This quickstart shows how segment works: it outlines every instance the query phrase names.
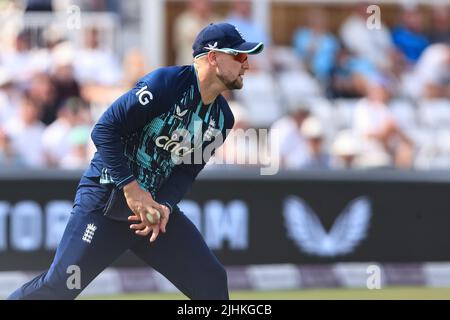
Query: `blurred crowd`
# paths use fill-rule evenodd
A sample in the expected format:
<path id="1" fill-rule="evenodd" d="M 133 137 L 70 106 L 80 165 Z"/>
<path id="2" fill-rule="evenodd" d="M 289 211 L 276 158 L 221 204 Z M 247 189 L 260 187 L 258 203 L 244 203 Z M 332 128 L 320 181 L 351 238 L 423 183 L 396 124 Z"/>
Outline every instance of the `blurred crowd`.
<path id="1" fill-rule="evenodd" d="M 292 169 L 363 168 L 441 169 L 450 167 L 450 35 L 448 6 L 429 6 L 430 17 L 418 7 L 410 6 L 401 8 L 396 25 L 389 27 L 382 22 L 374 29 L 367 25 L 367 4 L 355 4 L 354 9 L 334 33 L 330 31 L 327 11 L 317 7 L 306 13 L 307 19 L 299 21 L 290 45 L 281 46 L 274 43 L 262 25 L 253 19 L 251 1 L 236 0 L 230 1 L 229 11 L 225 16 L 217 14 L 210 0 L 189 0 L 183 13 L 176 16 L 171 37 L 176 53 L 176 64 L 192 64 L 192 43 L 199 30 L 212 21 L 226 21 L 234 24 L 248 41 L 263 41 L 266 49 L 263 54 L 250 58 L 251 67 L 244 77 L 244 90 L 226 93 L 236 118 L 236 127 L 245 130 L 252 128 L 267 129 L 268 135 L 258 137 L 268 143 L 263 144 L 258 141 L 228 141 L 216 157 L 226 158 L 228 153 L 258 153 L 258 161 L 249 165 L 262 165 L 273 148 L 277 149 L 282 167 Z M 121 55 L 104 45 L 100 31 L 96 27 L 82 28 L 83 43 L 70 42 L 61 30 L 50 25 L 39 33 L 39 41 L 32 41 L 36 35 L 24 22 L 24 12 L 36 10 L 52 10 L 55 1 L 4 1 L 0 2 L 0 132 L 0 167 L 13 167 L 81 169 L 86 166 L 95 150 L 89 137 L 92 126 L 106 107 L 150 70 L 146 63 L 145 56 L 139 48 L 127 48 Z M 82 9 L 121 13 L 118 1 L 78 1 Z M 65 1 L 57 1 L 61 7 Z"/>
<path id="2" fill-rule="evenodd" d="M 120 95 L 132 87 L 137 80 L 150 71 L 140 50 L 136 48 L 129 48 L 122 58 L 109 47 L 103 44 L 100 30 L 95 27 L 82 28 L 79 32 L 83 33 L 82 42 L 78 45 L 68 39 L 63 28 L 50 24 L 47 28 L 36 30 L 28 26 L 24 15 L 29 12 L 45 12 L 54 9 L 55 2 L 62 7 L 68 4 L 63 1 L 2 1 L 0 5 L 1 50 L 0 55 L 0 164 L 2 168 L 11 167 L 81 169 L 88 164 L 95 150 L 89 135 L 95 122 L 108 105 Z M 77 1 L 83 10 L 102 11 L 117 8 L 111 5 L 116 1 Z"/>

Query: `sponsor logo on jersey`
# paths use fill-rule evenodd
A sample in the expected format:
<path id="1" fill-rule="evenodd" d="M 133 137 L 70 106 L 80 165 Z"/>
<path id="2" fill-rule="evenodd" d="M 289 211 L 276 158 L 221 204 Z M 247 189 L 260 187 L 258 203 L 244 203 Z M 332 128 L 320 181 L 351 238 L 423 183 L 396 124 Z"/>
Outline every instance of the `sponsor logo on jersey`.
<path id="1" fill-rule="evenodd" d="M 147 89 L 148 87 L 146 86 L 142 88 L 137 92 L 136 93 L 136 97 L 137 95 L 140 104 L 144 106 L 148 104 L 152 99 L 153 101 L 153 94 L 149 91 Z"/>
<path id="2" fill-rule="evenodd" d="M 183 111 L 180 110 L 182 109 L 178 106 L 176 106 L 176 111 L 174 117 L 175 118 L 179 120 L 183 120 L 183 116 L 185 116 L 188 111 L 188 109 L 187 109 Z"/>
<path id="3" fill-rule="evenodd" d="M 193 152 L 194 148 L 191 148 L 190 142 L 184 140 L 185 137 L 177 133 L 173 133 L 171 137 L 165 136 L 160 136 L 155 140 L 155 144 L 162 149 L 170 152 L 175 154 L 175 155 L 180 157 L 188 154 Z"/>

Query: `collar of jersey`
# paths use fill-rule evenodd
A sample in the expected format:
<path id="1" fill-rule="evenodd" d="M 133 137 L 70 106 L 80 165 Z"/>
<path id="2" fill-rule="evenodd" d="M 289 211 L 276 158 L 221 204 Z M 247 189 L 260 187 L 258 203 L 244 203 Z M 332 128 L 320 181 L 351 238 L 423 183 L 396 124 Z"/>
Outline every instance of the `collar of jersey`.
<path id="1" fill-rule="evenodd" d="M 197 91 L 200 97 L 200 99 L 202 103 L 202 105 L 206 106 L 210 106 L 211 105 L 216 101 L 217 97 L 216 98 L 214 101 L 209 104 L 204 104 L 202 99 L 201 96 L 200 87 L 197 71 L 194 65 L 195 64 L 192 64 L 192 68 L 194 69 L 195 78 L 196 78 L 197 87 Z"/>

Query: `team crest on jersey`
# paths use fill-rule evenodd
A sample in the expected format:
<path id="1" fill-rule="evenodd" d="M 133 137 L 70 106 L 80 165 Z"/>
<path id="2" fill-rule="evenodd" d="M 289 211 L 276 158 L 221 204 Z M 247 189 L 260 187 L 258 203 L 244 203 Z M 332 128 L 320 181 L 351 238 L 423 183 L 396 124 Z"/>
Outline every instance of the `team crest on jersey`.
<path id="1" fill-rule="evenodd" d="M 208 128 L 205 132 L 204 134 L 204 138 L 206 141 L 210 141 L 211 140 L 215 129 L 216 123 L 214 119 L 211 119 L 209 123 Z"/>

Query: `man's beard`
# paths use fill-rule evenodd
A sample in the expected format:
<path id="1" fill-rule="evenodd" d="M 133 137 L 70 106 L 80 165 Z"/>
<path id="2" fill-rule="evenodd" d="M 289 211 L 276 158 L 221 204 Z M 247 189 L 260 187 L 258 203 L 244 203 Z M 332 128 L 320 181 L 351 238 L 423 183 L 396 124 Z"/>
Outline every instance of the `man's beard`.
<path id="1" fill-rule="evenodd" d="M 239 79 L 236 79 L 232 81 L 225 79 L 225 78 L 221 73 L 217 73 L 217 76 L 221 81 L 229 90 L 240 89 L 243 87 L 243 82 L 239 82 Z"/>

